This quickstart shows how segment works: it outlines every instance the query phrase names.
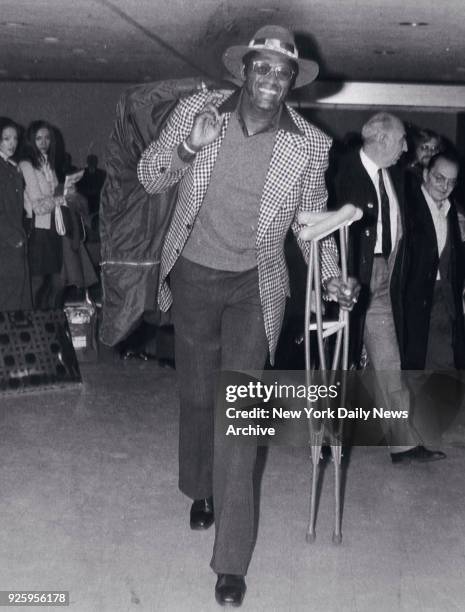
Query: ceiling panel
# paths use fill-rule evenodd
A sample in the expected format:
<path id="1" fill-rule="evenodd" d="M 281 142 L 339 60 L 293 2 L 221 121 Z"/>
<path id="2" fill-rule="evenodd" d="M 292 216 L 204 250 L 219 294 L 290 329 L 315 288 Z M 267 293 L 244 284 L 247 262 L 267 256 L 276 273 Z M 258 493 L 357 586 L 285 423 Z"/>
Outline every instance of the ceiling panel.
<path id="1" fill-rule="evenodd" d="M 247 41 L 258 27 L 266 23 L 278 23 L 292 28 L 298 35 L 298 42 L 304 55 L 315 57 L 320 63 L 322 80 L 420 82 L 465 84 L 465 0 L 459 0 L 288 0 L 284 1 L 270 0 L 194 0 L 45 0 L 0 0 L 0 80 L 56 80 L 137 82 L 203 74 L 214 77 L 222 76 L 221 54 L 228 45 Z M 400 25 L 403 21 L 418 25 Z"/>

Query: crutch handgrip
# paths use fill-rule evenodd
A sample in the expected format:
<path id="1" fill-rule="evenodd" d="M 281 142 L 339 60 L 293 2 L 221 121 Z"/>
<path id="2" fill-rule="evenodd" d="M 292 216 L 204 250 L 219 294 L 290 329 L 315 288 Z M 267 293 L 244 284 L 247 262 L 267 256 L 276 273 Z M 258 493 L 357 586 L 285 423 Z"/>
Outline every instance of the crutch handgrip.
<path id="1" fill-rule="evenodd" d="M 363 214 L 362 210 L 352 204 L 348 203 L 343 206 L 338 210 L 333 212 L 324 212 L 320 213 L 308 212 L 301 212 L 298 217 L 298 223 L 306 226 L 300 231 L 299 236 L 302 240 L 310 241 L 311 240 L 319 240 L 332 233 L 342 227 L 362 218 Z"/>

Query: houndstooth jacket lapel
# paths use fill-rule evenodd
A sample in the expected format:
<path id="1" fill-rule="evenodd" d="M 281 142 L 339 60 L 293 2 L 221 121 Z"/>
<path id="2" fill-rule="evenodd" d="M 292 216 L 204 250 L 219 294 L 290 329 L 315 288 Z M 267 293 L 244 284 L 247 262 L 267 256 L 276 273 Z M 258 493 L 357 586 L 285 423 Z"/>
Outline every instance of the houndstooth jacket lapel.
<path id="1" fill-rule="evenodd" d="M 308 147 L 306 140 L 302 135 L 282 130 L 278 130 L 270 164 L 262 194 L 257 230 L 257 247 L 262 242 L 273 219 L 285 200 L 287 195 L 303 171 L 309 157 L 302 154 L 302 150 Z"/>

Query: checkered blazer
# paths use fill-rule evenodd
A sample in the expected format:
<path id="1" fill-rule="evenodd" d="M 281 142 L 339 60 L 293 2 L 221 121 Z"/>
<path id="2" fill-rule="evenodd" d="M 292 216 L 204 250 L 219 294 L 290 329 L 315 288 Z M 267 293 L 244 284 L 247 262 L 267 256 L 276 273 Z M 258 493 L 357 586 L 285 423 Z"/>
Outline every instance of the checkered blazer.
<path id="1" fill-rule="evenodd" d="M 284 254 L 284 241 L 289 226 L 297 236 L 302 226 L 297 223 L 297 214 L 301 211 L 319 212 L 326 209 L 327 195 L 324 176 L 328 163 L 328 153 L 331 143 L 330 138 L 308 122 L 286 105 L 285 109 L 296 128 L 291 130 L 278 129 L 271 159 L 262 194 L 257 228 L 256 247 L 260 294 L 271 361 L 274 355 L 282 324 L 286 300 L 289 295 L 289 280 Z M 232 112 L 225 112 L 220 137 L 198 152 L 193 162 L 178 170 L 170 170 L 173 151 L 190 133 L 195 116 L 204 106 L 207 94 L 202 92 L 182 100 L 171 114 L 159 138 L 145 150 L 138 165 L 138 178 L 148 193 L 160 193 L 179 182 L 178 198 L 171 225 L 166 235 L 161 259 L 158 298 L 160 309 L 165 312 L 172 305 L 172 295 L 166 278 L 183 249 L 205 196 L 219 150 Z M 321 265 L 322 281 L 339 274 L 337 249 L 333 238 L 322 240 Z M 307 262 L 309 253 L 309 244 L 296 238 Z M 231 92 L 222 92 L 227 99 Z"/>

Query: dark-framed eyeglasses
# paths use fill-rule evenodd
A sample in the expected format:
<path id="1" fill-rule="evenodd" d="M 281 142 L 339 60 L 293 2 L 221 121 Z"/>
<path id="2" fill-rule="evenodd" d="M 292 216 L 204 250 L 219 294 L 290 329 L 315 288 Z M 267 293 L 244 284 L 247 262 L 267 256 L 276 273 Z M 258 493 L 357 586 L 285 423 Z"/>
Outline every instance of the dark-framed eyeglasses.
<path id="1" fill-rule="evenodd" d="M 294 71 L 289 65 L 285 64 L 274 65 L 270 64 L 270 62 L 262 60 L 253 60 L 252 63 L 252 71 L 256 74 L 260 76 L 266 77 L 273 71 L 278 80 L 283 82 L 290 81 L 294 75 Z"/>
<path id="2" fill-rule="evenodd" d="M 433 179 L 435 183 L 443 187 L 449 188 L 453 188 L 456 186 L 457 182 L 457 178 L 448 178 L 441 174 L 441 173 L 433 171 L 430 171 L 430 175 Z"/>

